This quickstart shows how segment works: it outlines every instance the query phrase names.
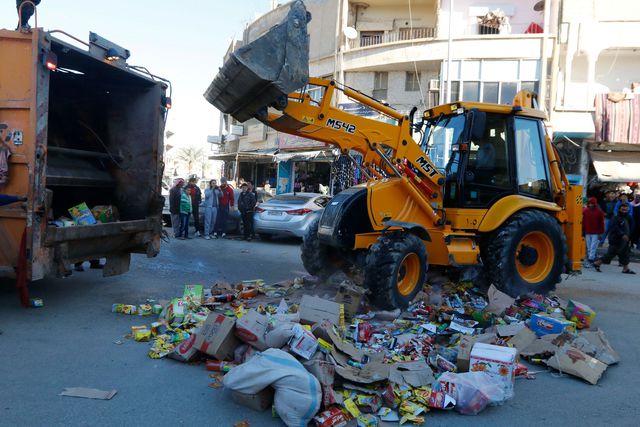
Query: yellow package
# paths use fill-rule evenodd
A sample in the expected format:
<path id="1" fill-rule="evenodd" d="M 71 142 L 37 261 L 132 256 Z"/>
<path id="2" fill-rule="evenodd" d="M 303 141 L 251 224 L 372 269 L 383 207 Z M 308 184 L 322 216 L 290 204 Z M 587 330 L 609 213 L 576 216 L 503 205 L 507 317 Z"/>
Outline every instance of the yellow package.
<path id="1" fill-rule="evenodd" d="M 146 342 L 150 340 L 151 336 L 151 332 L 152 331 L 144 329 L 146 330 L 139 330 L 134 333 L 134 340 L 140 342 Z"/>
<path id="2" fill-rule="evenodd" d="M 146 330 L 148 329 L 146 325 L 142 325 L 140 326 L 133 326 L 131 327 L 132 335 L 136 336 L 135 335 L 135 334 L 137 331 Z"/>
<path id="3" fill-rule="evenodd" d="M 361 415 L 361 413 L 354 401 L 351 399 L 348 399 L 344 400 L 344 405 L 348 412 L 355 418 L 356 418 Z"/>

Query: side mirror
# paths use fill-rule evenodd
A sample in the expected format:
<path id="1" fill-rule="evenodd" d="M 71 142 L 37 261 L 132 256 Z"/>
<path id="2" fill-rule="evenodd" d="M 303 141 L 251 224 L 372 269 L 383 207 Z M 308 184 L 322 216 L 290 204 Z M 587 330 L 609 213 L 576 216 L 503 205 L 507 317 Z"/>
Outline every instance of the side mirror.
<path id="1" fill-rule="evenodd" d="M 465 123 L 464 137 L 464 142 L 481 139 L 485 135 L 486 121 L 486 113 L 478 110 L 479 109 L 470 109 L 467 114 L 467 119 Z"/>

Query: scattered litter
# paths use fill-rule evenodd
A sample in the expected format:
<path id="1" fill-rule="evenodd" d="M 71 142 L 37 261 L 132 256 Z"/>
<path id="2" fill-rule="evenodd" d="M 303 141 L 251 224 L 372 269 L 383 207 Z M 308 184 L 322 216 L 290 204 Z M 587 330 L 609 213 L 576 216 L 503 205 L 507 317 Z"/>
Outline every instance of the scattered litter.
<path id="1" fill-rule="evenodd" d="M 117 392 L 117 390 L 110 390 L 106 391 L 92 388 L 74 387 L 70 388 L 65 388 L 63 392 L 60 393 L 61 396 L 65 396 L 74 397 L 94 399 L 105 400 L 109 400 L 113 398 Z"/>
<path id="2" fill-rule="evenodd" d="M 150 340 L 149 358 L 169 357 L 184 363 L 203 363 L 211 378 L 210 389 L 229 388 L 234 402 L 257 411 L 272 409 L 272 414 L 288 425 L 305 425 L 310 422 L 322 427 L 351 426 L 378 426 L 382 422 L 422 424 L 432 411 L 453 410 L 466 415 L 477 415 L 489 405 L 500 405 L 513 396 L 517 379 L 534 380 L 538 373 L 554 369 L 596 384 L 609 366 L 621 360 L 602 331 L 593 327 L 596 311 L 572 299 L 566 302 L 556 296 L 531 295 L 514 299 L 493 287 L 485 294 L 468 283 L 439 283 L 437 288 L 427 285 L 406 310 L 373 311 L 367 303 L 367 294 L 342 275 L 340 280 L 334 279 L 335 299 L 323 288 L 321 298 L 299 290 L 322 284 L 302 278 L 271 284 L 257 278 L 236 283 L 218 282 L 212 285 L 187 285 L 180 297 L 157 303 L 151 299 L 139 304 L 113 304 L 112 311 L 116 313 L 159 316 L 149 325 L 133 326 L 130 337 L 138 341 Z M 521 359 L 545 368 L 537 371 L 521 363 Z"/>
<path id="3" fill-rule="evenodd" d="M 40 298 L 31 298 L 29 302 L 31 307 L 38 308 L 44 307 L 44 303 L 42 299 Z"/>

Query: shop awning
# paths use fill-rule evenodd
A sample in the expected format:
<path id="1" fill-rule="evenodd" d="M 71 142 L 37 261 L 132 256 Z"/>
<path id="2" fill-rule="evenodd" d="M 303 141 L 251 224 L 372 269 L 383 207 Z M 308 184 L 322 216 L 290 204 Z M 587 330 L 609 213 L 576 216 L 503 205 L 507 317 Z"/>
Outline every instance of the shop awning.
<path id="1" fill-rule="evenodd" d="M 591 159 L 596 170 L 599 180 L 603 182 L 636 182 L 640 181 L 640 151 L 611 151 L 613 152 L 594 150 L 590 150 Z"/>
<path id="2" fill-rule="evenodd" d="M 238 161 L 252 161 L 273 162 L 276 150 L 272 150 L 268 151 L 242 152 L 223 153 L 215 154 L 208 157 L 211 160 L 231 161 L 235 161 L 237 157 Z"/>
<path id="3" fill-rule="evenodd" d="M 275 156 L 278 162 L 290 161 L 332 161 L 334 158 L 334 156 L 330 150 L 318 150 L 314 151 L 308 151 L 286 152 L 279 152 Z"/>

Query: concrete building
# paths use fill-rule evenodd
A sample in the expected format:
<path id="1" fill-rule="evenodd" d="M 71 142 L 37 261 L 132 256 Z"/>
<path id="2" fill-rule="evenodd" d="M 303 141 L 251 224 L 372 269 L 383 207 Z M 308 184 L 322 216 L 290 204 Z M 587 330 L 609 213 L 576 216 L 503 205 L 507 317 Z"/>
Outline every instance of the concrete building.
<path id="1" fill-rule="evenodd" d="M 505 0 L 489 1 L 467 0 L 365 0 L 306 0 L 305 4 L 313 17 L 310 25 L 310 75 L 336 80 L 386 102 L 403 113 L 415 106 L 422 110 L 443 102 L 459 100 L 510 103 L 519 89 L 528 89 L 538 93 L 551 117 L 558 138 L 571 139 L 571 150 L 583 140 L 594 139 L 594 95 L 600 92 L 617 91 L 640 79 L 636 70 L 640 60 L 634 46 L 639 43 L 638 2 L 631 0 L 546 0 Z M 277 133 L 254 119 L 242 124 L 225 117 L 224 128 L 232 137 L 225 149 L 226 159 L 245 157 L 255 163 L 251 166 L 237 166 L 235 176 L 251 173 L 261 181 L 255 161 L 279 162 L 278 171 L 270 168 L 270 174 L 287 175 L 290 184 L 295 180 L 297 159 L 300 171 L 304 161 L 330 161 L 332 152 L 321 144 Z M 230 50 L 259 36 L 283 18 L 283 8 L 278 7 L 248 25 L 241 42 L 234 42 Z M 349 99 L 339 98 L 338 104 L 345 109 L 356 107 Z M 279 191 L 291 189 L 284 185 Z M 323 167 L 323 177 L 328 167 Z"/>
<path id="2" fill-rule="evenodd" d="M 640 181 L 640 91 L 637 87 L 640 80 L 640 2 L 633 0 L 562 0 L 560 9 L 558 35 L 553 51 L 551 90 L 551 101 L 553 105 L 551 116 L 555 139 L 561 148 L 566 168 L 593 193 L 604 181 L 610 188 Z"/>

